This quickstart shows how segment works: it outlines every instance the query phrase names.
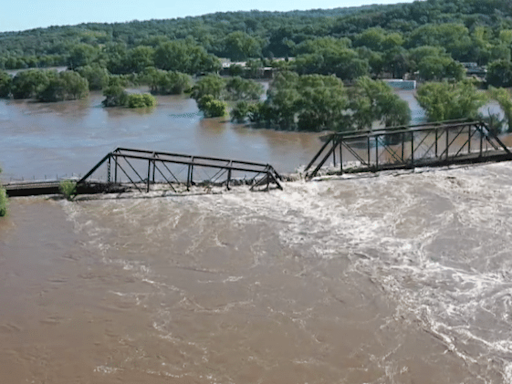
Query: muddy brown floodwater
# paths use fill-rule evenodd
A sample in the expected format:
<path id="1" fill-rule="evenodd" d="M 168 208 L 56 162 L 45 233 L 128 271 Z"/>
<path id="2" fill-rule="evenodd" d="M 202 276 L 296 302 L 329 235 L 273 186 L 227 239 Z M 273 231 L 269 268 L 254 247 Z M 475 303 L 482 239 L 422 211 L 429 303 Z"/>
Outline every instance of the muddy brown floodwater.
<path id="1" fill-rule="evenodd" d="M 1 176 L 4 180 L 17 179 L 42 179 L 84 174 L 106 154 L 117 147 L 137 148 L 171 152 L 277 164 L 282 172 L 291 172 L 311 159 L 319 147 L 319 134 L 277 131 L 266 129 L 251 129 L 229 122 L 229 118 L 203 119 L 194 100 L 180 96 L 158 96 L 158 106 L 149 110 L 133 110 L 122 108 L 103 108 L 100 103 L 104 97 L 99 93 L 92 93 L 88 99 L 58 103 L 39 103 L 23 100 L 0 100 L 0 165 L 4 172 Z"/>
<path id="2" fill-rule="evenodd" d="M 285 183 L 285 190 L 254 194 L 239 186 L 222 194 L 155 197 L 133 194 L 121 196 L 85 198 L 72 202 L 43 197 L 11 199 L 9 216 L 0 220 L 0 383 L 68 384 L 73 383 L 256 383 L 303 384 L 338 383 L 445 383 L 484 384 L 512 383 L 512 253 L 512 164 L 504 163 L 436 170 L 429 169 L 323 181 Z M 306 163 L 319 148 L 318 134 L 290 133 L 249 129 L 216 120 L 202 121 L 192 100 L 164 96 L 152 114 L 119 109 L 105 110 L 98 106 L 102 98 L 97 94 L 86 100 L 48 105 L 14 101 L 0 103 L 0 160 L 6 178 L 85 172 L 108 151 L 119 145 L 268 162 L 284 173 Z"/>
<path id="3" fill-rule="evenodd" d="M 309 183 L 286 183 L 285 192 L 251 193 L 240 187 L 221 195 L 173 196 L 149 199 L 134 194 L 121 199 L 82 200 L 73 203 L 36 198 L 12 199 L 10 216 L 0 223 L 0 372 L 5 383 L 350 383 L 510 383 L 512 290 L 510 246 L 512 201 L 512 165 L 502 164 Z"/>

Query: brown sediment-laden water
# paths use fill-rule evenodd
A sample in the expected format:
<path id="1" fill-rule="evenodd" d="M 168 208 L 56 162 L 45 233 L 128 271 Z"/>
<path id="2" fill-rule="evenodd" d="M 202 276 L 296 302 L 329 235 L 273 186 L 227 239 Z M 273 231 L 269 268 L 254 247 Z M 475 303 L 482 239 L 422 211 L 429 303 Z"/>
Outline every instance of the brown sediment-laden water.
<path id="1" fill-rule="evenodd" d="M 283 172 L 291 172 L 311 159 L 319 148 L 318 133 L 285 132 L 266 129 L 250 129 L 238 124 L 230 124 L 228 116 L 216 119 L 203 119 L 194 100 L 181 96 L 158 96 L 158 105 L 152 109 L 133 110 L 125 108 L 103 108 L 100 103 L 104 97 L 99 93 L 92 93 L 88 99 L 58 103 L 39 103 L 23 100 L 0 100 L 0 132 L 2 136 L 0 143 L 0 165 L 4 172 L 1 176 L 4 180 L 17 179 L 42 179 L 84 174 L 105 155 L 117 147 L 125 147 L 241 160 L 278 164 Z"/>
<path id="2" fill-rule="evenodd" d="M 508 162 L 480 166 L 315 182 L 286 183 L 286 190 L 252 194 L 241 187 L 219 195 L 172 196 L 148 199 L 141 195 L 71 202 L 29 198 L 11 200 L 11 215 L 3 221 L 0 233 L 0 369 L 5 382 L 64 383 L 74 382 L 129 383 L 471 383 L 500 383 L 512 381 L 511 257 L 512 167 Z"/>
<path id="3" fill-rule="evenodd" d="M 512 285 L 510 240 L 512 229 L 512 163 L 497 163 L 477 166 L 360 176 L 322 181 L 285 183 L 285 190 L 251 194 L 243 185 L 225 193 L 157 197 L 129 194 L 69 202 L 50 198 L 19 198 L 10 200 L 10 214 L 0 221 L 0 371 L 1 383 L 291 383 L 512 383 Z M 319 148 L 318 134 L 291 133 L 249 129 L 216 120 L 201 120 L 192 101 L 177 97 L 160 97 L 160 106 L 149 114 L 120 109 L 107 110 L 100 108 L 101 95 L 93 95 L 89 100 L 48 105 L 14 101 L 0 103 L 0 130 L 7 139 L 0 142 L 0 161 L 7 177 L 85 172 L 108 151 L 119 145 L 268 162 L 286 173 L 307 162 Z"/>

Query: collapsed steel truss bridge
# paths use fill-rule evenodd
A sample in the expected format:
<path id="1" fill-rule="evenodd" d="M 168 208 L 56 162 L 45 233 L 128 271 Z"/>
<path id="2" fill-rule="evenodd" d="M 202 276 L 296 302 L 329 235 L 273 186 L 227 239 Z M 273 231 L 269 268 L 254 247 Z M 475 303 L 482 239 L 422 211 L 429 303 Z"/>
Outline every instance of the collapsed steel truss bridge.
<path id="1" fill-rule="evenodd" d="M 384 129 L 334 133 L 327 136 L 324 144 L 305 169 L 306 177 L 310 179 L 318 175 L 327 166 L 328 173 L 335 173 L 375 171 L 446 165 L 495 161 L 512 160 L 512 154 L 508 148 L 483 121 L 462 121 L 458 120 L 412 126 L 407 126 Z M 332 156 L 332 163 L 328 162 Z"/>
<path id="2" fill-rule="evenodd" d="M 77 182 L 78 187 L 95 181 L 92 177 L 102 166 L 106 164 L 106 183 L 116 185 L 122 183 L 131 185 L 140 192 L 150 192 L 151 185 L 160 184 L 167 185 L 172 191 L 177 192 L 176 187 L 185 185 L 188 191 L 192 185 L 201 184 L 206 186 L 225 185 L 228 190 L 231 184 L 238 183 L 244 183 L 250 185 L 252 190 L 258 187 L 264 187 L 268 190 L 272 185 L 279 189 L 283 189 L 280 182 L 281 177 L 271 165 L 267 164 L 210 157 L 188 155 L 128 148 L 117 148 L 105 156 L 88 172 Z"/>

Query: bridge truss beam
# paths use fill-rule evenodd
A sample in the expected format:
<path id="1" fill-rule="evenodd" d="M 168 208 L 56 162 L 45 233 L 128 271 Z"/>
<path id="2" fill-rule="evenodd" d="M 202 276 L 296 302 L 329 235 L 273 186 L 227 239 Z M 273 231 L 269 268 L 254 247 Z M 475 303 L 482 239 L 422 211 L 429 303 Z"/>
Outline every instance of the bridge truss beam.
<path id="1" fill-rule="evenodd" d="M 227 189 L 237 180 L 242 179 L 247 184 L 251 185 L 252 191 L 258 187 L 266 186 L 267 191 L 273 184 L 277 189 L 282 189 L 281 182 L 282 178 L 272 166 L 268 164 L 232 160 L 212 157 L 194 156 L 172 153 L 126 148 L 117 148 L 105 156 L 88 172 L 76 183 L 80 186 L 92 180 L 92 176 L 105 164 L 107 169 L 107 183 L 118 184 L 122 182 L 128 182 L 141 192 L 149 192 L 152 185 L 159 183 L 168 185 L 175 193 L 177 184 L 185 184 L 188 191 L 192 185 L 200 183 L 206 185 L 225 185 Z M 197 171 L 202 172 L 198 178 Z"/>
<path id="2" fill-rule="evenodd" d="M 489 161 L 512 160 L 512 154 L 508 148 L 484 122 L 478 121 L 448 121 L 437 123 L 404 127 L 398 127 L 369 131 L 358 131 L 334 133 L 326 137 L 325 143 L 307 166 L 305 170 L 308 179 L 317 176 L 321 169 L 327 165 L 334 166 L 328 171 L 337 173 L 374 171 L 431 166 L 440 166 L 459 163 L 471 163 Z M 332 156 L 332 163 L 328 163 Z"/>

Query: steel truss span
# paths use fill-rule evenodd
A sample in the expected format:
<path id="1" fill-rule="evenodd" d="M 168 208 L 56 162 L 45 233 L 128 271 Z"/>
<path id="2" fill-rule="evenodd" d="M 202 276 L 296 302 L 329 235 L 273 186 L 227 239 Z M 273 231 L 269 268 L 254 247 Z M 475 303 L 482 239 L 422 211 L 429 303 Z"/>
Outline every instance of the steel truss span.
<path id="1" fill-rule="evenodd" d="M 282 178 L 272 166 L 267 164 L 210 157 L 188 155 L 129 148 L 118 148 L 104 156 L 84 177 L 77 182 L 78 186 L 96 181 L 92 177 L 102 166 L 106 166 L 106 183 L 115 185 L 127 182 L 140 192 L 149 192 L 152 185 L 165 184 L 175 193 L 178 185 L 185 185 L 188 191 L 192 185 L 202 185 L 206 187 L 218 185 L 224 185 L 229 190 L 231 185 L 244 183 L 251 186 L 251 190 L 262 188 L 267 190 L 272 186 L 282 190 L 281 182 Z"/>
<path id="2" fill-rule="evenodd" d="M 330 173 L 374 172 L 384 170 L 405 169 L 409 168 L 442 166 L 457 164 L 512 160 L 512 154 L 508 148 L 484 122 L 478 121 L 456 120 L 412 126 L 405 126 L 374 130 L 344 132 L 334 133 L 327 136 L 324 144 L 305 169 L 306 178 L 311 179 L 318 175 L 324 170 Z"/>

